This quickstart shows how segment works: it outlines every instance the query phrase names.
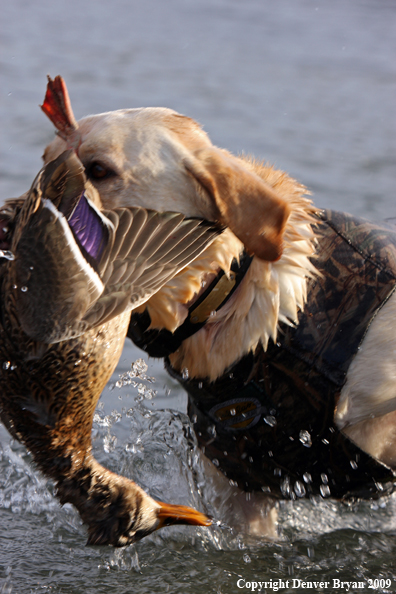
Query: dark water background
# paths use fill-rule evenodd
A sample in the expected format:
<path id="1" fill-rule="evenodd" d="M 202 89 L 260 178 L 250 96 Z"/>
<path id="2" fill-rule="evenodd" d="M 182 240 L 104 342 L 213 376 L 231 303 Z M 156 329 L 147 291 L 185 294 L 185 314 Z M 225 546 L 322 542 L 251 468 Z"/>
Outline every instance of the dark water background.
<path id="1" fill-rule="evenodd" d="M 53 136 L 52 126 L 37 107 L 43 100 L 47 74 L 62 74 L 67 83 L 76 117 L 125 107 L 166 106 L 199 120 L 216 144 L 236 152 L 252 153 L 283 168 L 311 188 L 316 204 L 378 219 L 396 216 L 395 117 L 396 0 L 130 0 L 51 0 L 3 0 L 1 9 L 0 114 L 1 119 L 0 200 L 25 192 L 39 169 L 44 146 Z M 262 581 L 297 578 L 303 580 L 363 580 L 368 593 L 368 579 L 392 578 L 391 588 L 377 588 L 381 591 L 396 591 L 396 498 L 376 503 L 361 503 L 350 508 L 330 501 L 292 502 L 282 505 L 279 543 L 250 542 L 222 526 L 207 530 L 168 529 L 124 550 L 84 547 L 85 532 L 72 507 L 59 508 L 50 486 L 30 465 L 29 456 L 0 429 L 0 593 L 112 594 L 165 592 L 222 594 L 247 591 L 237 587 L 238 577 Z M 188 431 L 184 395 L 166 376 L 159 363 L 150 363 L 150 373 L 155 379 L 156 398 L 140 401 L 141 395 L 133 387 L 106 389 L 94 428 L 96 454 L 104 464 L 139 481 L 154 496 L 176 503 L 190 503 L 217 515 Z M 142 354 L 128 344 L 113 380 Z M 156 412 L 166 407 L 180 412 Z"/>

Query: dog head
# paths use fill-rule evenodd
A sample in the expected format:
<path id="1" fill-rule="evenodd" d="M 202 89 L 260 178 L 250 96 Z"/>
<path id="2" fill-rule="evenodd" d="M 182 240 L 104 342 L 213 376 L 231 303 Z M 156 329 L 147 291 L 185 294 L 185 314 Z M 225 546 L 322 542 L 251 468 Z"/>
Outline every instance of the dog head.
<path id="1" fill-rule="evenodd" d="M 247 161 L 239 159 L 226 151 L 213 146 L 207 135 L 195 121 L 166 108 L 143 108 L 114 111 L 84 118 L 78 122 L 80 140 L 77 153 L 85 168 L 87 177 L 98 190 L 104 207 L 140 206 L 161 211 L 169 210 L 218 222 L 227 227 L 243 242 L 246 250 L 264 260 L 275 261 L 281 257 L 284 231 L 290 212 L 287 202 L 278 196 L 275 190 L 254 172 Z M 66 142 L 58 136 L 46 149 L 44 155 L 44 162 L 52 160 L 65 150 Z"/>

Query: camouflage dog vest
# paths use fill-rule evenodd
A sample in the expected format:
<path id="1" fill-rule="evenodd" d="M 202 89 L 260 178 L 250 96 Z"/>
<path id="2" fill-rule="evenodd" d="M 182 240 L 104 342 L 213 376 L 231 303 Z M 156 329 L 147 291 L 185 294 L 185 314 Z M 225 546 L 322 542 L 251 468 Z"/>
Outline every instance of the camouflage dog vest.
<path id="1" fill-rule="evenodd" d="M 308 281 L 307 302 L 294 328 L 280 323 L 277 344 L 271 343 L 265 352 L 261 346 L 241 359 L 213 383 L 201 378 L 184 378 L 174 370 L 166 358 L 166 368 L 185 388 L 189 397 L 188 412 L 194 426 L 200 448 L 228 478 L 245 490 L 262 490 L 276 497 L 293 498 L 316 494 L 338 498 L 359 497 L 375 497 L 393 491 L 396 475 L 390 468 L 372 458 L 341 433 L 334 424 L 334 412 L 350 363 L 357 352 L 375 315 L 394 292 L 396 284 L 396 230 L 389 226 L 373 224 L 350 215 L 322 210 L 318 215 L 317 233 L 318 243 L 314 264 L 321 274 Z"/>

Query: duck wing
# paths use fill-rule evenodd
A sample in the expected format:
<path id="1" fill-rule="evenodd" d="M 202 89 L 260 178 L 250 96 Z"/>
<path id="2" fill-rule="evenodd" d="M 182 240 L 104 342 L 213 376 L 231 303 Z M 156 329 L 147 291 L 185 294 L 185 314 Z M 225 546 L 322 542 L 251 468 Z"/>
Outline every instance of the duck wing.
<path id="1" fill-rule="evenodd" d="M 91 327 L 106 322 L 124 311 L 133 309 L 146 301 L 181 270 L 199 255 L 213 240 L 219 233 L 219 228 L 197 219 L 186 219 L 182 214 L 170 212 L 161 213 L 140 208 L 122 208 L 104 213 L 116 229 L 114 244 L 106 259 L 106 265 L 101 277 L 105 286 L 102 294 L 84 317 Z"/>
<path id="2" fill-rule="evenodd" d="M 186 218 L 180 213 L 155 211 L 137 207 L 101 211 L 98 193 L 86 179 L 83 167 L 74 151 L 66 151 L 55 160 L 44 167 L 35 180 L 16 218 L 11 244 L 11 251 L 16 258 L 9 262 L 8 289 L 15 304 L 17 318 L 24 332 L 35 341 L 53 343 L 79 336 L 86 331 L 144 303 L 167 282 L 201 253 L 222 230 L 213 224 L 197 219 Z"/>

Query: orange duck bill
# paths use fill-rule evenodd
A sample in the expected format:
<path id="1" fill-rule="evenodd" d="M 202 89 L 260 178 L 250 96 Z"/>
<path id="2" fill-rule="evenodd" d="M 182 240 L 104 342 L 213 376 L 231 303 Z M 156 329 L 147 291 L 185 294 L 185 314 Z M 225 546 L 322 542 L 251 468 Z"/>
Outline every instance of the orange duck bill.
<path id="1" fill-rule="evenodd" d="M 179 524 L 185 524 L 197 526 L 209 526 L 212 524 L 212 520 L 204 514 L 187 506 L 169 504 L 157 501 L 160 507 L 161 508 L 157 511 L 157 515 L 159 522 L 157 529 L 167 526 Z"/>

